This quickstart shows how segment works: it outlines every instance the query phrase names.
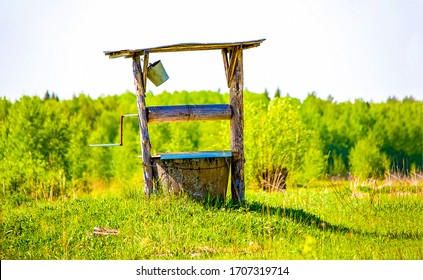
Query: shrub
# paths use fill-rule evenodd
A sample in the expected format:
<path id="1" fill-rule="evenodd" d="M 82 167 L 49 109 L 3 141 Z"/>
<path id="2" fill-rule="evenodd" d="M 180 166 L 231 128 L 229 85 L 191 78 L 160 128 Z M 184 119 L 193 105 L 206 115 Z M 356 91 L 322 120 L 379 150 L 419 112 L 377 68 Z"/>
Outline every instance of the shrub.
<path id="1" fill-rule="evenodd" d="M 371 178 L 371 177 L 375 178 L 382 177 L 389 168 L 389 161 L 387 155 L 380 151 L 378 142 L 376 138 L 370 135 L 369 136 L 358 141 L 353 149 L 351 150 L 349 158 L 350 166 L 351 171 L 354 176 L 362 179 Z"/>
<path id="2" fill-rule="evenodd" d="M 257 185 L 265 189 L 284 189 L 286 182 L 296 185 L 301 180 L 304 173 L 304 168 L 305 154 L 310 144 L 310 133 L 306 130 L 299 117 L 298 110 L 292 103 L 289 97 L 284 98 L 277 98 L 273 100 L 266 106 L 259 102 L 249 102 L 244 105 L 246 109 L 245 124 L 245 141 L 246 159 L 248 163 L 246 166 L 246 180 Z M 309 168 L 312 161 L 308 161 Z"/>

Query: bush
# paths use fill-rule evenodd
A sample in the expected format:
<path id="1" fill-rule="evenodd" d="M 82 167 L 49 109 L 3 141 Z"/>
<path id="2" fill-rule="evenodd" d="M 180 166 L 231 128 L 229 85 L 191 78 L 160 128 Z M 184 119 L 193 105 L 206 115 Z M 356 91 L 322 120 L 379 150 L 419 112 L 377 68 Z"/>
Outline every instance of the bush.
<path id="1" fill-rule="evenodd" d="M 389 161 L 387 155 L 380 151 L 378 142 L 376 138 L 369 135 L 369 136 L 358 141 L 355 146 L 351 151 L 349 156 L 350 168 L 351 171 L 354 176 L 362 179 L 371 178 L 379 178 L 384 176 L 385 172 L 389 171 Z"/>
<path id="2" fill-rule="evenodd" d="M 299 117 L 298 108 L 294 107 L 292 100 L 288 97 L 284 98 L 277 98 L 271 101 L 267 106 L 263 106 L 263 103 L 251 101 L 245 104 L 245 132 L 246 168 L 246 177 L 247 183 L 254 183 L 264 189 L 271 190 L 277 190 L 284 189 L 287 182 L 294 185 L 303 182 L 304 168 L 311 169 L 313 162 L 317 157 L 322 157 L 318 152 L 313 154 L 313 159 L 309 159 L 306 166 L 304 165 L 306 152 L 312 146 L 311 141 L 311 134 L 306 130 Z M 315 174 L 308 173 L 309 178 L 315 176 Z"/>

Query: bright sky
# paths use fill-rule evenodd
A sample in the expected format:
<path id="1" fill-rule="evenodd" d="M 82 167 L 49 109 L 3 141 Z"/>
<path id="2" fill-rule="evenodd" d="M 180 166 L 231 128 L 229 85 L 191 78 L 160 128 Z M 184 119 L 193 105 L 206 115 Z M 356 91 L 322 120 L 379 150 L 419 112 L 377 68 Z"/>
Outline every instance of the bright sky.
<path id="1" fill-rule="evenodd" d="M 204 1 L 185 0 L 135 1 L 124 0 L 112 1 L 64 0 L 0 0 L 0 95 L 12 100 L 18 99 L 23 95 L 44 95 L 46 90 L 53 91 L 63 100 L 83 92 L 95 98 L 103 94 L 119 94 L 127 90 L 134 91 L 131 59 L 108 59 L 102 52 L 106 50 L 135 49 L 180 43 L 198 42 L 203 43 L 247 41 L 266 38 L 260 47 L 244 50 L 244 88 L 254 92 L 263 92 L 266 88 L 272 97 L 278 87 L 285 94 L 303 99 L 310 92 L 315 91 L 319 97 L 324 98 L 331 94 L 337 102 L 361 98 L 368 101 L 384 101 L 390 96 L 401 98 L 411 95 L 418 99 L 423 99 L 423 0 L 307 0 L 277 1 L 273 0 L 247 1 L 214 0 Z M 161 59 L 170 78 L 158 88 L 149 82 L 148 89 L 155 93 L 179 90 L 219 90 L 227 92 L 221 53 L 217 51 L 200 51 L 157 54 L 150 54 L 150 62 Z"/>

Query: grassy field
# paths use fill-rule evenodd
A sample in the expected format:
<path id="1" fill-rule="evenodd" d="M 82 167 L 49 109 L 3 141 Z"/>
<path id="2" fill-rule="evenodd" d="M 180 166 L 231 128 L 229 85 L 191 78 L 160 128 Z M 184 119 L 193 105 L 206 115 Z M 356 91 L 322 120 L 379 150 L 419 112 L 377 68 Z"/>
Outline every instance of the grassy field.
<path id="1" fill-rule="evenodd" d="M 290 189 L 283 193 L 268 193 L 248 190 L 246 206 L 235 207 L 228 204 L 219 206 L 203 202 L 196 202 L 186 197 L 159 195 L 146 199 L 141 188 L 124 184 L 96 194 L 67 198 L 52 202 L 28 201 L 18 206 L 10 200 L 3 199 L 1 236 L 2 242 L 1 259 L 44 259 L 48 260 L 63 259 L 181 259 L 185 260 L 210 259 L 344 259 L 351 260 L 384 259 L 423 259 L 423 187 L 418 184 L 389 184 L 382 182 L 322 182 L 310 187 Z M 100 236 L 93 234 L 94 226 L 119 230 L 117 235 Z"/>

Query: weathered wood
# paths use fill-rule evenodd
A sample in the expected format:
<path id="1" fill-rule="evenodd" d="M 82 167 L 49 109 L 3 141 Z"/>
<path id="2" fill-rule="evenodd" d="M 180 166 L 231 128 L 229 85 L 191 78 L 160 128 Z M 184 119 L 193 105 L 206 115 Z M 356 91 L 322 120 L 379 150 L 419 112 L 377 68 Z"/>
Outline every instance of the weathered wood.
<path id="1" fill-rule="evenodd" d="M 207 50 L 214 50 L 229 49 L 240 45 L 244 49 L 257 47 L 266 39 L 261 39 L 259 40 L 247 41 L 228 43 L 186 43 L 163 46 L 150 48 L 138 49 L 129 49 L 114 51 L 106 51 L 103 53 L 111 58 L 124 57 L 131 58 L 129 57 L 144 55 L 145 52 L 151 53 L 166 52 L 188 51 Z"/>
<path id="2" fill-rule="evenodd" d="M 147 89 L 147 75 L 149 58 L 149 54 L 150 53 L 146 52 L 144 53 L 143 70 L 142 80 L 143 82 L 144 96 Z"/>
<path id="3" fill-rule="evenodd" d="M 152 178 L 152 160 L 150 152 L 151 148 L 148 131 L 148 122 L 177 121 L 205 120 L 216 119 L 226 119 L 230 118 L 231 136 L 230 144 L 232 153 L 231 172 L 231 184 L 232 200 L 239 202 L 245 201 L 244 166 L 245 159 L 244 154 L 244 137 L 243 133 L 244 129 L 243 110 L 243 62 L 242 51 L 249 48 L 258 47 L 265 39 L 239 42 L 231 43 L 197 43 L 179 44 L 152 48 L 136 49 L 130 49 L 115 51 L 105 51 L 104 53 L 111 58 L 124 57 L 133 59 L 133 68 L 134 78 L 137 94 L 137 102 L 139 122 L 145 186 L 145 194 L 150 195 L 153 189 Z M 150 53 L 204 50 L 220 50 L 222 51 L 226 77 L 230 93 L 230 105 L 215 105 L 211 110 L 203 110 L 207 107 L 200 107 L 198 112 L 192 107 L 181 106 L 176 108 L 171 109 L 162 107 L 150 107 L 151 111 L 146 108 L 145 97 L 148 67 L 148 59 Z M 142 71 L 140 61 L 140 55 L 144 55 L 144 66 Z"/>
<path id="4" fill-rule="evenodd" d="M 149 197 L 153 190 L 153 180 L 151 158 L 151 152 L 150 154 L 151 147 L 148 130 L 147 110 L 146 108 L 145 95 L 146 89 L 144 81 L 145 80 L 146 72 L 141 70 L 140 57 L 135 55 L 133 58 L 133 67 L 134 81 L 136 89 L 137 95 L 137 106 L 139 119 L 140 139 L 143 166 L 144 188 L 144 192 Z M 144 59 L 144 64 L 147 63 L 148 65 L 148 54 Z"/>
<path id="5" fill-rule="evenodd" d="M 192 121 L 215 120 L 227 120 L 231 119 L 232 114 L 230 105 L 226 104 L 209 104 L 205 105 L 191 105 L 169 106 L 155 106 L 147 107 L 148 117 L 148 123 L 173 122 L 187 122 Z"/>
<path id="6" fill-rule="evenodd" d="M 230 87 L 229 80 L 229 66 L 228 55 L 228 51 L 227 49 L 223 49 L 221 50 L 222 54 L 224 67 L 226 79 L 227 81 L 228 88 Z"/>
<path id="7" fill-rule="evenodd" d="M 222 49 L 222 53 L 224 66 L 227 82 L 228 88 L 231 85 L 235 69 L 237 58 L 239 51 L 236 51 L 240 48 L 242 48 L 242 46 L 236 46 L 228 52 L 228 49 Z M 229 55 L 229 60 L 228 57 L 228 53 Z"/>
<path id="8" fill-rule="evenodd" d="M 236 47 L 231 53 L 230 51 L 230 62 L 228 72 L 228 87 L 230 87 L 231 86 L 234 74 L 237 58 L 240 52 L 240 47 Z"/>
<path id="9" fill-rule="evenodd" d="M 233 50 L 239 54 L 230 54 L 237 59 L 233 62 L 234 71 L 232 80 L 230 86 L 230 104 L 232 108 L 232 117 L 230 123 L 230 146 L 233 153 L 233 157 L 231 165 L 231 187 L 232 199 L 233 201 L 242 202 L 245 200 L 244 166 L 245 157 L 244 156 L 244 123 L 243 100 L 243 65 L 242 48 L 237 48 Z"/>

